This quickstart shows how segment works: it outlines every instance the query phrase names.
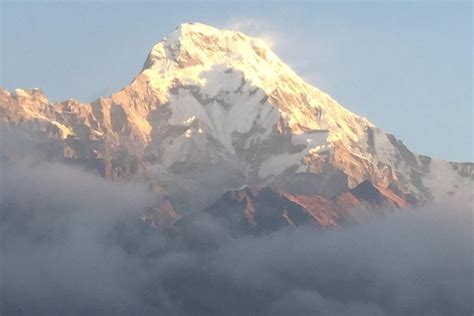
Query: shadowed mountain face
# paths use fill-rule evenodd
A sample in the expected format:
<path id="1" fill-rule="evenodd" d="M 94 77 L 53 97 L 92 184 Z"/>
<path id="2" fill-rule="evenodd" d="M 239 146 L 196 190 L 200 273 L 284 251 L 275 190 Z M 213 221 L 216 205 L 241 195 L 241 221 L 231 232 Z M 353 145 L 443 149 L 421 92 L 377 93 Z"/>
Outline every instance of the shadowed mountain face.
<path id="1" fill-rule="evenodd" d="M 85 167 L 109 179 L 139 179 L 148 183 L 153 190 L 173 202 L 144 214 L 144 219 L 166 218 L 165 222 L 173 223 L 186 214 L 201 209 L 219 213 L 215 206 L 226 201 L 240 209 L 242 204 L 247 206 L 235 216 L 244 216 L 247 225 L 261 225 L 265 230 L 283 225 L 298 225 L 314 219 L 320 226 L 331 226 L 347 215 L 348 209 L 364 204 L 378 206 L 387 201 L 400 207 L 471 190 L 474 176 L 472 163 L 454 163 L 433 159 L 413 153 L 399 140 L 338 104 L 332 97 L 305 82 L 285 64 L 261 41 L 238 32 L 222 30 L 201 24 L 183 24 L 153 47 L 142 69 L 128 86 L 110 96 L 86 104 L 72 99 L 52 104 L 39 89 L 0 90 L 0 116 L 3 122 L 2 135 L 20 135 L 36 150 L 34 159 L 65 162 Z M 25 154 L 22 147 L 9 142 L 7 136 L 2 145 L 2 158 L 13 162 Z M 234 190 L 244 185 L 261 190 Z M 321 208 L 330 210 L 321 213 L 315 205 Z M 277 213 L 267 214 L 271 208 Z"/>
<path id="2" fill-rule="evenodd" d="M 408 206 L 407 202 L 397 196 L 381 191 L 373 186 L 370 182 L 365 181 L 353 189 L 338 194 L 332 197 L 325 197 L 314 195 L 296 195 L 285 192 L 280 192 L 271 187 L 257 188 L 246 187 L 242 189 L 228 192 L 203 211 L 209 214 L 235 234 L 249 233 L 256 234 L 276 231 L 283 228 L 307 225 L 315 225 L 321 228 L 329 228 L 358 222 L 373 212 L 380 215 L 382 210 L 386 211 Z M 184 218 L 177 226 L 184 225 L 188 218 Z"/>

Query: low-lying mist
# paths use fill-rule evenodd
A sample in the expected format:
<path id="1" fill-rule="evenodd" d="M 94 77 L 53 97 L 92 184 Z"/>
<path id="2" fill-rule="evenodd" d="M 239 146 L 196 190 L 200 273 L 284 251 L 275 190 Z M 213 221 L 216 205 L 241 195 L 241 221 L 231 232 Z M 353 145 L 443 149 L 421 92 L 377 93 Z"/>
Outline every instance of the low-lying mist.
<path id="1" fill-rule="evenodd" d="M 319 231 L 310 228 L 286 229 L 267 235 L 234 237 L 210 217 L 204 214 L 178 232 L 158 232 L 139 220 L 139 213 L 158 201 L 145 184 L 110 182 L 81 170 L 57 164 L 17 162 L 1 165 L 1 211 L 0 215 L 1 259 L 1 315 L 359 315 L 471 315 L 473 311 L 473 242 L 472 201 L 456 198 L 412 210 L 402 210 L 351 228 Z"/>

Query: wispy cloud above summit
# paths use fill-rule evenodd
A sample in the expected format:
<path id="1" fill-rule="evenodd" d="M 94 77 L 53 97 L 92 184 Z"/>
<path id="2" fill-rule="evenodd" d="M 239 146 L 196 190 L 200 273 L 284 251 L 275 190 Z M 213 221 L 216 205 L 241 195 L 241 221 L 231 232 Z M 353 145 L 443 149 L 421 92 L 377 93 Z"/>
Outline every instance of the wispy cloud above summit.
<path id="1" fill-rule="evenodd" d="M 232 30 L 241 32 L 251 36 L 257 37 L 264 41 L 269 47 L 273 49 L 282 44 L 282 37 L 276 29 L 276 26 L 269 22 L 264 20 L 258 20 L 251 18 L 234 18 L 224 25 L 224 28 Z"/>

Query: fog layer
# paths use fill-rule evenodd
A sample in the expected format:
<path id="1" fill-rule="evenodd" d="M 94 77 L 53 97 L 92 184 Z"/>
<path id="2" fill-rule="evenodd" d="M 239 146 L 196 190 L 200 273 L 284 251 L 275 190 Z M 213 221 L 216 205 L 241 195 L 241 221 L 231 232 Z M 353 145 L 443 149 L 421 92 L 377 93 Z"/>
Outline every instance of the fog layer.
<path id="1" fill-rule="evenodd" d="M 473 242 L 472 201 L 456 198 L 412 210 L 403 210 L 352 228 L 318 231 L 308 228 L 290 229 L 259 236 L 234 237 L 209 216 L 203 214 L 177 232 L 157 232 L 138 219 L 140 212 L 156 203 L 157 198 L 144 184 L 110 182 L 81 170 L 56 164 L 18 162 L 1 165 L 1 249 L 1 315 L 273 315 L 468 315 L 473 313 Z"/>

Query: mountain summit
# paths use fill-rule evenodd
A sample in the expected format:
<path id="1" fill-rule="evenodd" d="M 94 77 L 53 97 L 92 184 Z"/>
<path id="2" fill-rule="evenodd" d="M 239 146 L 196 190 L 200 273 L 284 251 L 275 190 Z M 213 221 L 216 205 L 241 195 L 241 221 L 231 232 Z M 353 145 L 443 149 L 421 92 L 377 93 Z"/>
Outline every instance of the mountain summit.
<path id="1" fill-rule="evenodd" d="M 0 115 L 8 130 L 16 126 L 32 136 L 35 143 L 40 143 L 45 157 L 87 166 L 109 178 L 138 177 L 147 181 L 165 195 L 180 195 L 183 209 L 191 209 L 191 205 L 208 205 L 222 193 L 245 186 L 270 186 L 288 194 L 332 196 L 348 191 L 367 181 L 386 193 L 414 204 L 473 187 L 473 163 L 455 163 L 434 159 L 413 153 L 398 139 L 341 106 L 332 97 L 307 83 L 276 56 L 263 41 L 234 31 L 222 30 L 199 23 L 185 23 L 153 47 L 141 70 L 128 86 L 106 98 L 102 98 L 90 103 L 82 103 L 73 99 L 51 104 L 40 90 L 17 89 L 13 92 L 2 89 L 0 93 Z M 19 153 L 4 149 L 2 155 L 12 158 Z M 196 198 L 201 204 L 186 203 Z"/>

